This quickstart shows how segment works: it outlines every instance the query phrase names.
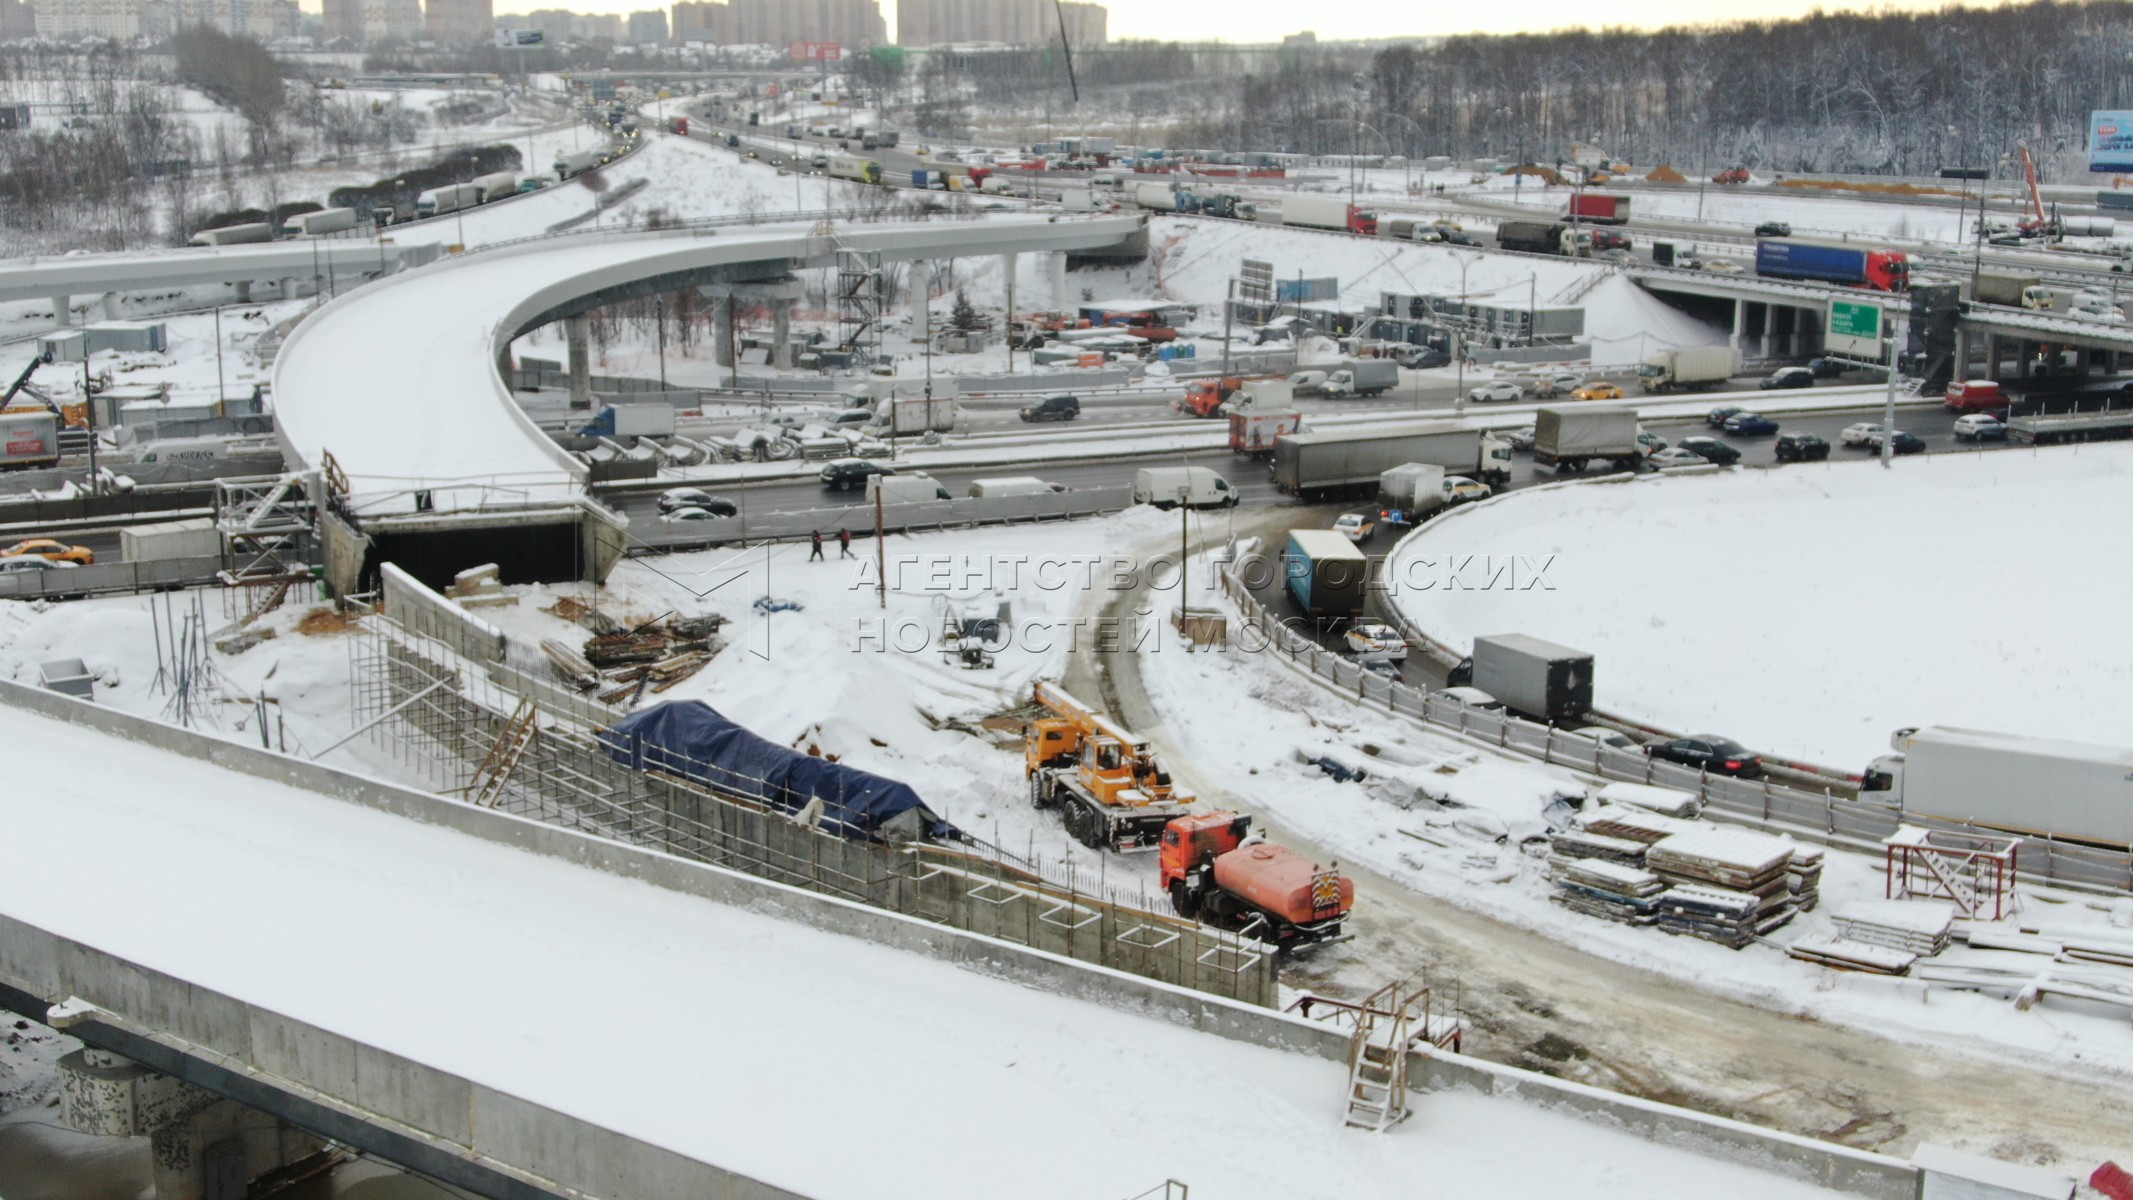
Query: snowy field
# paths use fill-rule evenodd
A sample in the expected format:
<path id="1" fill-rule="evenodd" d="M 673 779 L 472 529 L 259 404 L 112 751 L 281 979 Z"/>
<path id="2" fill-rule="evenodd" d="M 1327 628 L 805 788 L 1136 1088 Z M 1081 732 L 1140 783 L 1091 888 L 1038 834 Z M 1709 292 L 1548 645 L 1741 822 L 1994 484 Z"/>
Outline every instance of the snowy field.
<path id="1" fill-rule="evenodd" d="M 1522 1198 L 1747 1195 L 1778 1200 L 1835 1194 L 1782 1175 L 1665 1146 L 1510 1098 L 1449 1091 L 1419 1097 L 1411 1122 L 1381 1136 L 1341 1128 L 1342 1065 L 1262 1048 L 983 976 L 949 964 L 578 867 L 9 710 L 0 715 L 10 739 L 42 748 L 0 797 L 0 822 L 17 829 L 58 821 L 95 856 L 28 855 L 0 876 L 0 906 L 16 918 L 302 1021 L 801 1195 L 877 1200 L 959 1193 L 958 1179 L 1014 1179 L 1016 1195 L 1069 1200 L 1140 1194 L 1172 1177 L 1221 1195 L 1393 1195 L 1425 1176 L 1441 1194 Z M 590 998 L 625 996 L 633 1021 L 690 1031 L 649 1053 L 629 1053 L 525 998 L 557 984 L 558 963 Z M 1218 1137 L 1152 1138 L 1188 1101 L 1194 1120 Z"/>
<path id="2" fill-rule="evenodd" d="M 1943 724 L 2119 745 L 2130 743 L 2122 706 L 2133 680 L 2133 630 L 2109 614 L 2132 581 L 2125 556 L 2095 532 L 2094 518 L 2121 510 L 2133 476 L 2133 446 L 2103 445 L 1903 458 L 1892 473 L 1839 456 L 1827 465 L 1744 470 L 1694 477 L 1646 477 L 1631 485 L 1566 485 L 1527 490 L 1430 525 L 1398 548 L 1394 577 L 1427 578 L 1425 562 L 1463 555 L 1553 556 L 1546 591 L 1403 589 L 1397 601 L 1420 626 L 1462 648 L 1476 635 L 1519 630 L 1596 654 L 1601 706 L 1678 730 L 1719 730 L 1765 752 L 1856 771 L 1886 749 L 1897 727 Z"/>

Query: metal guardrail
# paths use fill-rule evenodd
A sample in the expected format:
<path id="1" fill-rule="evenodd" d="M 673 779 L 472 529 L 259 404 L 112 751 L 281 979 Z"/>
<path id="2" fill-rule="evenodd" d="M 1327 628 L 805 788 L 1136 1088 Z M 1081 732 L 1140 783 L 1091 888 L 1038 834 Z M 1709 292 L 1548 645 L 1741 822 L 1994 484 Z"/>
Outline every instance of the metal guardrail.
<path id="1" fill-rule="evenodd" d="M 209 556 L 98 564 L 68 568 L 56 566 L 40 571 L 12 571 L 0 573 L 0 599 L 70 598 L 95 594 L 190 586 L 215 582 L 223 565 L 222 557 Z"/>
<path id="2" fill-rule="evenodd" d="M 1876 800 L 1851 800 L 1762 780 L 1715 776 L 1504 713 L 1476 710 L 1449 698 L 1363 671 L 1353 660 L 1321 648 L 1276 619 L 1225 566 L 1218 574 L 1223 592 L 1235 603 L 1255 638 L 1305 672 L 1351 694 L 1358 703 L 1415 718 L 1513 752 L 1608 779 L 1670 787 L 1699 796 L 1710 818 L 1868 853 L 1876 853 L 1901 824 L 1972 834 L 1998 833 L 1984 827 L 1912 813 Z M 2026 873 L 2055 885 L 2084 891 L 2123 893 L 2133 889 L 2133 854 L 2041 837 L 2025 837 L 2021 864 Z M 1446 646 L 1402 622 L 1403 633 L 1435 653 L 1457 659 Z"/>

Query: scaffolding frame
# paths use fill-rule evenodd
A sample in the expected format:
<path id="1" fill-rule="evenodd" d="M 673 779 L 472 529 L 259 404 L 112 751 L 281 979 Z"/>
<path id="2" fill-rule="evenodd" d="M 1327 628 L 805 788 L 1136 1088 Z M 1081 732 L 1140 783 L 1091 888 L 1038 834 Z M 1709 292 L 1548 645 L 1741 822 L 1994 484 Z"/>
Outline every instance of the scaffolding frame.
<path id="1" fill-rule="evenodd" d="M 1278 1001 L 1274 954 L 1260 942 L 1156 911 L 1155 899 L 1070 868 L 1039 867 L 987 843 L 872 842 L 840 836 L 814 826 L 815 813 L 786 814 L 736 792 L 718 790 L 680 774 L 628 768 L 599 739 L 600 707 L 501 663 L 477 664 L 381 615 L 363 616 L 348 640 L 354 719 L 370 740 L 433 790 L 555 825 L 1262 1007 Z"/>
<path id="2" fill-rule="evenodd" d="M 879 359 L 884 304 L 883 295 L 882 254 L 840 248 L 836 251 L 837 293 L 839 308 L 839 349 L 853 356 L 853 366 L 869 367 Z"/>
<path id="3" fill-rule="evenodd" d="M 1952 902 L 1964 918 L 1999 921 L 2015 909 L 2020 837 L 1936 830 L 1905 825 L 1884 842 L 1886 875 L 1885 896 L 1891 899 L 1937 899 Z"/>

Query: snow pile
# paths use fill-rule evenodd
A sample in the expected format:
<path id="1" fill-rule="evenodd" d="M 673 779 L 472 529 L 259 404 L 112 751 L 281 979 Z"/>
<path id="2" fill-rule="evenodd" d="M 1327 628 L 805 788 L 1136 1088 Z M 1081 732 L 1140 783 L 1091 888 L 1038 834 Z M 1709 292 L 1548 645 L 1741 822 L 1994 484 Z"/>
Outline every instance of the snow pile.
<path id="1" fill-rule="evenodd" d="M 1402 588 L 1397 603 L 1419 626 L 1463 649 L 1477 635 L 1519 630 L 1596 654 L 1599 705 L 1669 728 L 1725 732 L 1764 752 L 1857 770 L 1886 749 L 1897 727 L 1944 724 L 2108 744 L 2130 741 L 2119 710 L 2133 678 L 2133 630 L 2106 615 L 2133 582 L 2126 558 L 2103 548 L 2085 514 L 2117 511 L 2133 478 L 2133 447 L 2113 445 L 1906 458 L 1892 471 L 1840 459 L 1830 464 L 1527 490 L 1424 528 L 1397 549 L 1393 577 L 1430 580 L 1429 565 L 1468 555 L 1549 560 L 1546 588 Z"/>

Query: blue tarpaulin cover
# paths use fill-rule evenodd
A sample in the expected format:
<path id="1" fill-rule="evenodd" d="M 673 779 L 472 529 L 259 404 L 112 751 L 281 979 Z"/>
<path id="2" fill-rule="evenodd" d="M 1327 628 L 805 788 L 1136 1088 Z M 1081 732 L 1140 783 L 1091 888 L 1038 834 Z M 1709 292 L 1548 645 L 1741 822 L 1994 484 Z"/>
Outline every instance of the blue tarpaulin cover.
<path id="1" fill-rule="evenodd" d="M 822 801 L 821 828 L 848 836 L 877 840 L 896 819 L 912 812 L 913 819 L 898 825 L 938 839 L 959 836 L 953 826 L 932 813 L 909 785 L 772 743 L 727 718 L 701 701 L 667 702 L 627 716 L 600 736 L 615 760 L 637 770 L 654 770 L 694 780 L 717 791 L 752 799 L 785 813 L 797 813 L 816 797 Z"/>

